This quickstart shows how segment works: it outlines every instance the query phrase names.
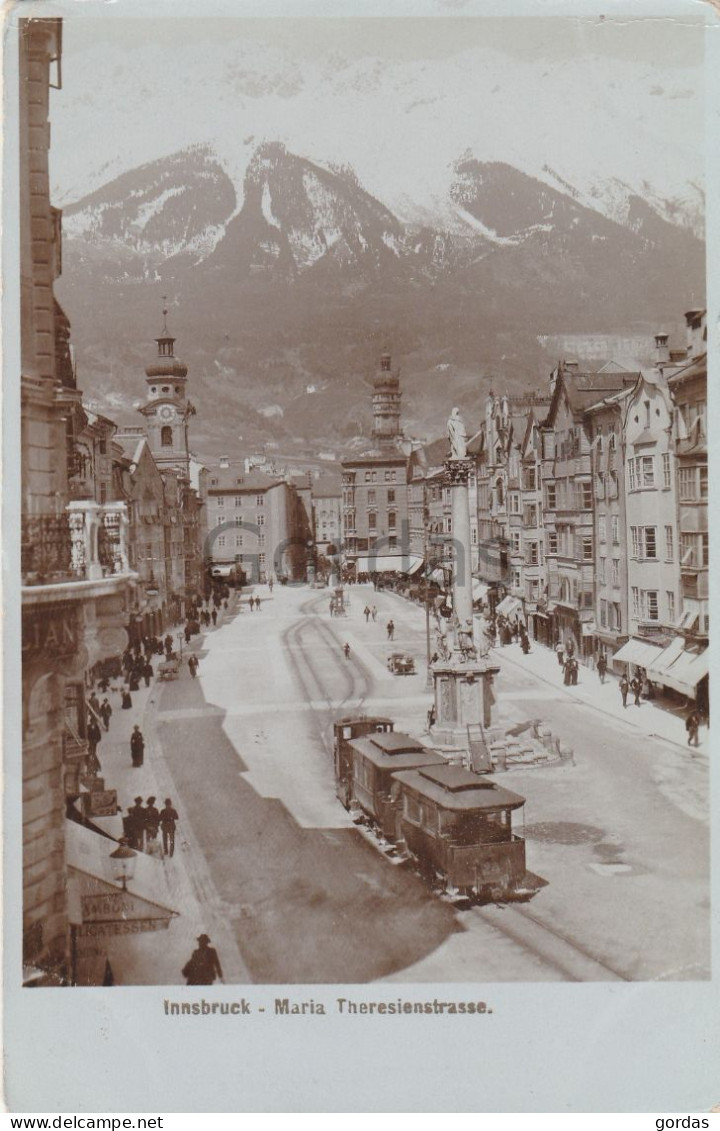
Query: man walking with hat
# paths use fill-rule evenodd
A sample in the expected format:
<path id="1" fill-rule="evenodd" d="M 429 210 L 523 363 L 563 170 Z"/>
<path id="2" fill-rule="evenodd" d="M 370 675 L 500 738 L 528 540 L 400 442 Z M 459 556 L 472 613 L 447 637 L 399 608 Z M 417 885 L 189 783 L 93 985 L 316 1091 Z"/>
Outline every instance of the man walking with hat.
<path id="1" fill-rule="evenodd" d="M 138 724 L 135 724 L 130 741 L 132 765 L 135 768 L 143 766 L 145 740 Z"/>
<path id="2" fill-rule="evenodd" d="M 211 941 L 207 934 L 201 934 L 197 939 L 199 946 L 193 952 L 189 960 L 183 968 L 182 974 L 187 980 L 187 985 L 212 985 L 217 977 L 224 978 L 216 950 L 209 945 Z"/>
<path id="3" fill-rule="evenodd" d="M 160 811 L 160 826 L 162 834 L 163 853 L 171 857 L 174 855 L 175 839 L 175 830 L 176 824 L 179 818 L 177 812 L 173 807 L 171 798 L 165 798 L 164 809 Z"/>

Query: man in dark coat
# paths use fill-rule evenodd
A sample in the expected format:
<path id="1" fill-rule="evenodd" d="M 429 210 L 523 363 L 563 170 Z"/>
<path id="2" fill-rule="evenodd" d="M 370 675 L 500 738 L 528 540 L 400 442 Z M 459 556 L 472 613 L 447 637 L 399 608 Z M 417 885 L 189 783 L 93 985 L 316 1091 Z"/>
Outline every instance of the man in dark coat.
<path id="1" fill-rule="evenodd" d="M 160 813 L 155 804 L 156 798 L 153 796 L 149 796 L 144 811 L 144 824 L 146 843 L 148 850 L 151 842 L 156 842 L 157 840 L 160 822 Z"/>
<path id="2" fill-rule="evenodd" d="M 144 751 L 145 741 L 141 731 L 139 725 L 135 724 L 130 740 L 132 763 L 133 767 L 137 768 L 142 766 L 144 758 Z"/>
<path id="3" fill-rule="evenodd" d="M 208 935 L 202 934 L 197 939 L 199 946 L 194 951 L 182 971 L 187 980 L 187 985 L 212 985 L 217 977 L 224 978 L 216 950 L 209 945 L 211 941 Z"/>
<path id="4" fill-rule="evenodd" d="M 637 674 L 632 681 L 630 686 L 634 694 L 634 705 L 641 706 L 640 699 L 642 688 L 642 681 Z"/>
<path id="5" fill-rule="evenodd" d="M 687 744 L 697 746 L 699 745 L 699 736 L 700 716 L 697 710 L 693 709 L 688 716 L 685 723 L 686 729 L 688 735 Z"/>
<path id="6" fill-rule="evenodd" d="M 605 653 L 601 653 L 597 662 L 597 669 L 601 684 L 604 684 L 607 670 L 607 659 Z"/>
<path id="7" fill-rule="evenodd" d="M 129 807 L 127 811 L 127 815 L 124 821 L 124 830 L 131 848 L 142 851 L 144 839 L 144 810 L 142 797 L 136 797 L 134 801 L 134 805 Z"/>
<path id="8" fill-rule="evenodd" d="M 104 728 L 107 732 L 109 729 L 109 722 L 112 715 L 112 708 L 106 696 L 100 706 L 99 713 L 103 721 Z"/>
<path id="9" fill-rule="evenodd" d="M 173 807 L 171 798 L 166 798 L 163 810 L 161 810 L 159 816 L 162 835 L 163 853 L 171 857 L 174 855 L 175 839 L 175 830 L 176 824 L 179 819 L 178 813 Z"/>

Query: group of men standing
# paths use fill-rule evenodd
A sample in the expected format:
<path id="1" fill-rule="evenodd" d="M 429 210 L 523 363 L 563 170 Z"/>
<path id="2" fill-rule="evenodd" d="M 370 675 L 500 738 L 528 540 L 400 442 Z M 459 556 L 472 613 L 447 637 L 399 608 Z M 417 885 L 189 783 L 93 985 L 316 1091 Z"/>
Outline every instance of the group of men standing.
<path id="1" fill-rule="evenodd" d="M 159 811 L 155 804 L 156 800 L 155 796 L 149 796 L 144 806 L 142 796 L 134 798 L 134 804 L 128 808 L 127 813 L 123 820 L 124 834 L 129 846 L 135 850 L 153 852 L 158 842 L 158 832 L 162 832 L 162 855 L 173 856 L 175 845 L 175 829 L 179 817 L 170 797 L 165 799 L 164 808 Z"/>

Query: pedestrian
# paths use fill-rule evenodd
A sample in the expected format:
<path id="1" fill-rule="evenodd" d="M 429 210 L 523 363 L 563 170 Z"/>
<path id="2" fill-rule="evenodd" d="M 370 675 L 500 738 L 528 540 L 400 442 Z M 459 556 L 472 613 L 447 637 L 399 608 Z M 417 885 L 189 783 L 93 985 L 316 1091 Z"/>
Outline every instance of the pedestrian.
<path id="1" fill-rule="evenodd" d="M 198 661 L 194 654 L 189 657 L 188 664 L 192 679 L 196 678 L 196 676 L 198 665 Z"/>
<path id="2" fill-rule="evenodd" d="M 100 704 L 98 699 L 94 691 L 90 695 L 88 702 L 89 705 L 97 716 L 99 714 L 99 710 Z"/>
<path id="3" fill-rule="evenodd" d="M 199 947 L 194 950 L 191 957 L 182 970 L 182 974 L 187 980 L 187 985 L 212 985 L 217 977 L 224 978 L 216 950 L 209 945 L 211 941 L 207 934 L 201 934 L 198 938 Z"/>
<path id="4" fill-rule="evenodd" d="M 143 852 L 144 840 L 144 810 L 142 797 L 136 797 L 134 801 L 134 805 L 128 808 L 127 816 L 124 822 L 124 827 L 126 831 L 130 847 Z"/>
<path id="5" fill-rule="evenodd" d="M 105 731 L 109 731 L 109 722 L 112 715 L 112 708 L 106 696 L 105 697 L 100 705 L 99 713 L 102 719 Z"/>
<path id="6" fill-rule="evenodd" d="M 572 668 L 572 661 L 570 657 L 565 660 L 563 672 L 564 672 L 564 677 L 563 681 L 565 686 L 569 686 L 571 682 Z"/>
<path id="7" fill-rule="evenodd" d="M 139 691 L 140 686 L 139 683 L 139 676 L 137 671 L 138 670 L 134 668 L 130 674 L 129 681 L 129 692 Z"/>
<path id="8" fill-rule="evenodd" d="M 641 706 L 640 699 L 642 688 L 642 681 L 637 674 L 632 681 L 630 686 L 634 694 L 634 705 Z"/>
<path id="9" fill-rule="evenodd" d="M 153 666 L 149 658 L 144 665 L 143 672 L 146 686 L 148 686 L 154 675 L 154 671 Z"/>
<path id="10" fill-rule="evenodd" d="M 597 670 L 601 684 L 604 684 L 607 670 L 607 659 L 605 653 L 600 653 L 597 662 Z"/>
<path id="11" fill-rule="evenodd" d="M 349 643 L 346 642 L 343 649 L 345 656 L 346 659 L 349 659 L 351 650 L 350 647 Z"/>
<path id="12" fill-rule="evenodd" d="M 109 680 L 107 675 L 103 675 L 99 681 L 99 686 L 101 693 L 106 694 L 108 690 L 109 686 Z"/>
<path id="13" fill-rule="evenodd" d="M 164 639 L 164 644 L 165 652 L 169 660 L 172 652 L 173 641 L 171 635 L 167 634 Z"/>
<path id="14" fill-rule="evenodd" d="M 427 729 L 429 730 L 435 725 L 436 719 L 436 708 L 434 702 L 430 708 L 427 715 Z"/>
<path id="15" fill-rule="evenodd" d="M 186 624 L 184 632 L 185 641 L 186 645 L 189 645 L 191 639 L 192 633 L 189 624 Z"/>
<path id="16" fill-rule="evenodd" d="M 101 739 L 101 731 L 94 714 L 91 714 L 88 721 L 86 736 L 87 736 L 89 753 L 94 758 L 97 746 Z"/>
<path id="17" fill-rule="evenodd" d="M 144 758 L 144 750 L 145 744 L 144 737 L 140 729 L 139 724 L 135 724 L 130 741 L 131 750 L 132 766 L 136 768 L 142 766 Z"/>
<path id="18" fill-rule="evenodd" d="M 272 577 L 271 577 L 268 582 L 268 587 L 271 594 L 273 590 L 273 581 Z"/>
<path id="19" fill-rule="evenodd" d="M 174 855 L 175 839 L 175 830 L 176 824 L 179 818 L 177 811 L 172 807 L 172 798 L 166 798 L 163 809 L 160 813 L 159 817 L 162 839 L 163 853 L 171 857 Z"/>
<path id="20" fill-rule="evenodd" d="M 150 795 L 147 800 L 143 815 L 146 846 L 146 852 L 152 852 L 151 846 L 156 846 L 160 822 L 160 814 L 155 804 L 156 798 Z"/>
<path id="21" fill-rule="evenodd" d="M 217 612 L 215 608 L 212 609 L 211 616 L 212 622 L 214 628 L 216 626 L 217 618 Z"/>
<path id="22" fill-rule="evenodd" d="M 373 605 L 371 609 L 371 615 L 374 623 L 377 619 L 377 609 L 375 605 Z"/>
<path id="23" fill-rule="evenodd" d="M 255 603 L 256 611 L 261 611 L 261 598 L 257 595 L 255 598 Z"/>
<path id="24" fill-rule="evenodd" d="M 366 622 L 367 623 L 368 623 L 371 611 L 368 605 L 366 605 L 364 609 L 364 614 Z"/>
<path id="25" fill-rule="evenodd" d="M 394 623 L 391 619 L 387 624 L 387 635 L 389 640 L 392 641 L 394 638 L 394 634 L 395 628 Z"/>
<path id="26" fill-rule="evenodd" d="M 521 647 L 524 654 L 527 655 L 530 650 L 530 646 L 529 639 L 527 634 L 523 634 L 521 638 Z"/>
<path id="27" fill-rule="evenodd" d="M 622 698 L 623 708 L 626 708 L 627 704 L 627 697 L 630 689 L 630 685 L 626 675 L 625 674 L 620 678 L 619 687 Z"/>
<path id="28" fill-rule="evenodd" d="M 564 653 L 564 648 L 561 641 L 559 639 L 556 644 L 555 649 L 559 665 L 563 667 L 565 662 Z"/>
<path id="29" fill-rule="evenodd" d="M 687 745 L 699 746 L 699 735 L 700 717 L 697 709 L 692 709 L 686 719 L 685 725 L 688 736 Z"/>
<path id="30" fill-rule="evenodd" d="M 577 686 L 578 680 L 579 667 L 578 660 L 573 657 L 570 662 L 571 672 L 571 683 L 573 686 Z"/>
<path id="31" fill-rule="evenodd" d="M 121 696 L 121 709 L 132 709 L 132 700 L 129 688 L 126 684 L 122 689 Z"/>

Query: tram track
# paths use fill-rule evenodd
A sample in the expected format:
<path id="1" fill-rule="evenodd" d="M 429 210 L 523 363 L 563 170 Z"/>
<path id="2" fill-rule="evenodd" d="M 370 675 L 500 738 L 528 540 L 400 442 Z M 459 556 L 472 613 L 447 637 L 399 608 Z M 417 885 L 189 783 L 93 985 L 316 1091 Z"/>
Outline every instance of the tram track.
<path id="1" fill-rule="evenodd" d="M 332 754 L 331 725 L 351 701 L 358 710 L 371 693 L 372 675 L 356 657 L 345 663 L 338 662 L 335 669 L 344 681 L 344 696 L 334 698 L 327 688 L 326 673 L 321 672 L 312 644 L 320 641 L 326 654 L 341 656 L 341 642 L 330 626 L 321 619 L 318 608 L 322 598 L 314 596 L 302 604 L 300 611 L 304 617 L 286 632 L 284 638 L 289 658 L 308 703 L 324 703 L 323 709 L 312 708 L 317 720 L 317 734 L 327 754 Z M 478 918 L 491 929 L 503 935 L 514 945 L 532 957 L 534 963 L 560 974 L 561 980 L 575 983 L 590 982 L 631 982 L 632 978 L 609 965 L 560 931 L 548 925 L 524 908 L 513 904 L 502 904 L 494 907 L 474 907 L 467 912 L 457 912 L 461 922 L 467 913 Z M 356 677 L 358 673 L 361 677 L 360 687 Z"/>

